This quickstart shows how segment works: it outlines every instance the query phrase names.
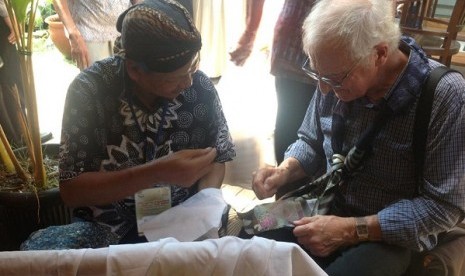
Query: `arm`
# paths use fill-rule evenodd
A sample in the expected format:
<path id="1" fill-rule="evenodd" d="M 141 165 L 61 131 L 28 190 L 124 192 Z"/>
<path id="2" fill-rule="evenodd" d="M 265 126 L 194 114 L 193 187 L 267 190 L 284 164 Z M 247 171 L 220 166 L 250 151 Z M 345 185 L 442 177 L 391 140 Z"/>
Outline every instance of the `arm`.
<path id="1" fill-rule="evenodd" d="M 5 23 L 8 27 L 10 31 L 10 35 L 9 33 L 8 38 L 9 43 L 14 44 L 16 41 L 16 39 L 11 21 L 7 10 L 6 11 L 6 6 L 4 0 L 0 0 L 0 16 L 4 18 L 3 19 Z"/>
<path id="2" fill-rule="evenodd" d="M 464 216 L 465 172 L 465 106 L 463 100 L 463 92 L 459 88 L 464 85 L 463 79 L 456 74 L 447 74 L 439 84 L 435 98 L 427 143 L 425 158 L 424 177 L 420 181 L 417 195 L 412 198 L 406 198 L 397 200 L 380 210 L 377 214 L 365 217 L 368 229 L 368 241 L 380 241 L 421 251 L 433 248 L 437 243 L 437 235 L 449 229 L 462 220 Z M 295 222 L 296 227 L 294 233 L 298 238 L 299 243 L 316 255 L 325 256 L 342 246 L 354 244 L 361 242 L 356 235 L 354 218 L 345 218 L 333 216 L 317 216 L 310 218 L 304 218 Z"/>
<path id="3" fill-rule="evenodd" d="M 418 250 L 432 249 L 437 244 L 437 235 L 450 229 L 464 218 L 465 210 L 465 111 L 463 88 L 464 80 L 458 73 L 451 73 L 444 76 L 438 84 L 435 93 L 425 150 L 423 174 L 418 183 L 418 195 L 412 199 L 399 201 L 378 212 L 378 216 L 383 233 L 383 237 L 387 242 L 398 244 Z M 402 229 L 404 235 L 400 236 L 397 229 Z M 400 211 L 405 216 L 398 216 Z"/>
<path id="4" fill-rule="evenodd" d="M 89 66 L 89 56 L 87 46 L 85 41 L 75 23 L 71 15 L 68 4 L 68 0 L 53 0 L 53 4 L 56 11 L 63 23 L 68 33 L 71 46 L 71 56 L 74 61 L 76 61 L 78 68 L 82 70 Z"/>
<path id="5" fill-rule="evenodd" d="M 264 167 L 253 173 L 252 184 L 252 188 L 255 193 L 259 199 L 262 199 L 270 197 L 276 194 L 279 188 L 283 187 L 287 184 L 301 179 L 307 176 L 305 172 L 297 159 L 291 157 L 286 159 L 277 167 Z"/>
<path id="6" fill-rule="evenodd" d="M 221 181 L 219 177 L 224 175 L 224 169 L 221 175 L 221 166 L 217 166 L 213 161 L 216 156 L 216 149 L 210 148 L 206 149 L 190 150 L 180 151 L 148 163 L 118 171 L 106 172 L 85 172 L 74 178 L 60 183 L 60 192 L 64 202 L 70 206 L 80 206 L 103 205 L 120 200 L 132 195 L 142 189 L 152 187 L 154 183 L 171 183 L 185 187 L 189 187 L 199 179 L 205 176 L 204 180 Z"/>
<path id="7" fill-rule="evenodd" d="M 4 20 L 10 31 L 10 35 L 9 33 L 8 38 L 9 43 L 14 44 L 16 41 L 16 39 L 13 28 L 10 18 L 10 17 L 6 16 L 8 17 L 4 17 Z"/>
<path id="8" fill-rule="evenodd" d="M 372 241 L 381 241 L 382 237 L 381 230 L 378 219 L 376 215 L 361 217 L 366 223 L 368 231 L 368 240 L 362 240 L 357 236 L 355 217 L 321 216 L 319 215 L 311 217 L 306 217 L 294 222 L 295 227 L 293 231 L 300 245 L 302 245 L 314 255 L 323 257 L 329 255 L 341 247 L 354 245 L 361 242 Z"/>
<path id="9" fill-rule="evenodd" d="M 260 24 L 261 19 L 263 10 L 264 0 L 247 0 L 246 5 L 246 27 L 243 34 L 239 40 L 235 50 L 230 53 L 230 60 L 239 66 L 243 65 L 251 53 L 253 48 L 257 30 Z"/>
<path id="10" fill-rule="evenodd" d="M 211 170 L 203 177 L 200 179 L 199 184 L 198 190 L 201 190 L 207 188 L 221 188 L 223 181 L 225 173 L 225 164 L 223 163 L 214 163 Z"/>
<path id="11" fill-rule="evenodd" d="M 321 170 L 321 164 L 326 161 L 325 154 L 322 147 L 323 141 L 323 137 L 318 120 L 320 115 L 317 106 L 319 106 L 322 97 L 320 93 L 315 93 L 310 103 L 301 126 L 298 132 L 299 139 L 290 146 L 285 155 L 284 161 L 277 167 L 268 167 L 260 169 L 253 175 L 252 186 L 258 198 L 261 199 L 273 196 L 277 191 L 286 186 L 310 176 L 316 176 Z M 327 109 L 332 110 L 332 105 L 328 102 Z"/>

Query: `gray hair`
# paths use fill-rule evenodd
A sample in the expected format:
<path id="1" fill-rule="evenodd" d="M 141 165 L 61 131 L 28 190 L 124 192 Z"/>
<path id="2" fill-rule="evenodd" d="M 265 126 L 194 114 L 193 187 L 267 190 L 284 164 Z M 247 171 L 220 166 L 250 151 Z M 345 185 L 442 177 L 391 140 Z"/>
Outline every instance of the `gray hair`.
<path id="1" fill-rule="evenodd" d="M 354 61 L 367 58 L 371 54 L 375 45 L 385 41 L 389 46 L 389 52 L 397 49 L 400 39 L 400 29 L 394 18 L 394 13 L 390 0 L 319 0 L 303 23 L 303 50 L 310 58 L 315 57 L 315 52 L 318 47 L 332 47 L 348 55 L 351 60 Z"/>

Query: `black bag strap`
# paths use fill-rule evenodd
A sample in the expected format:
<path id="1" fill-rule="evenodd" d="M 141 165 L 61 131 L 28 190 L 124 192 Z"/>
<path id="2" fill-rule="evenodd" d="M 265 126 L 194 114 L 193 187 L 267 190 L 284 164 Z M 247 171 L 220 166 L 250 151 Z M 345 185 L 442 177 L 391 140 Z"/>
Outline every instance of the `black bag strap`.
<path id="1" fill-rule="evenodd" d="M 425 160 L 425 152 L 429 121 L 430 123 L 431 113 L 435 90 L 440 79 L 446 74 L 450 72 L 459 72 L 445 66 L 440 66 L 432 69 L 421 94 L 418 101 L 415 117 L 413 139 L 413 148 L 415 163 L 415 171 L 418 181 L 423 174 L 423 169 Z"/>

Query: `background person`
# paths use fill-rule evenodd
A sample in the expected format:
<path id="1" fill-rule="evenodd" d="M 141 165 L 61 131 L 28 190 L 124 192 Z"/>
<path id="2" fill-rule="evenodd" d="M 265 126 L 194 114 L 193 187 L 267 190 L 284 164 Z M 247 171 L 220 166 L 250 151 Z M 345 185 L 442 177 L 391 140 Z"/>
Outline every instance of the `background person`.
<path id="1" fill-rule="evenodd" d="M 56 11 L 63 23 L 68 34 L 71 47 L 71 58 L 75 61 L 78 68 L 82 70 L 92 65 L 95 61 L 100 60 L 113 55 L 114 40 L 120 35 L 115 28 L 115 24 L 118 16 L 132 4 L 139 2 L 141 0 L 119 0 L 111 1 L 97 0 L 93 1 L 77 0 L 53 0 L 53 4 Z"/>
<path id="2" fill-rule="evenodd" d="M 304 117 L 306 110 L 315 90 L 315 82 L 307 77 L 302 70 L 301 67 L 306 58 L 302 48 L 302 33 L 301 29 L 303 21 L 313 5 L 315 1 L 301 0 L 285 0 L 274 29 L 271 57 L 271 74 L 275 76 L 275 82 L 277 101 L 277 111 L 274 135 L 274 142 L 275 158 L 278 164 L 282 162 L 284 157 L 284 153 L 290 144 L 297 140 L 297 131 Z M 230 60 L 240 67 L 246 62 L 252 52 L 257 30 L 261 21 L 264 3 L 264 0 L 247 0 L 246 7 L 246 28 L 238 42 L 236 48 L 230 54 Z"/>

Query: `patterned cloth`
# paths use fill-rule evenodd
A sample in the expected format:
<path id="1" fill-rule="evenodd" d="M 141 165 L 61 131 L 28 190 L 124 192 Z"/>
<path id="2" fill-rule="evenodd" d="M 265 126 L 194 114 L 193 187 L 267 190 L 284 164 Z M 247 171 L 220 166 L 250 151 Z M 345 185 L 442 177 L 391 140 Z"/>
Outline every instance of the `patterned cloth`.
<path id="1" fill-rule="evenodd" d="M 193 85 L 184 91 L 173 101 L 161 101 L 155 111 L 151 112 L 143 108 L 134 97 L 125 95 L 125 81 L 128 86 L 129 79 L 123 80 L 123 60 L 118 57 L 112 57 L 96 63 L 88 70 L 80 73 L 70 86 L 65 105 L 65 113 L 63 118 L 60 175 L 61 181 L 73 178 L 83 172 L 98 171 L 115 171 L 138 165 L 183 149 L 193 149 L 211 147 L 216 147 L 218 155 L 215 162 L 228 162 L 236 155 L 218 95 L 212 83 L 206 75 L 198 71 L 193 76 Z M 80 214 L 85 219 L 93 219 L 100 223 L 111 227 L 112 231 L 123 237 L 135 223 L 134 198 L 130 197 L 113 205 L 93 207 L 91 214 Z M 188 189 L 171 186 L 173 207 L 196 193 L 196 185 Z"/>
<path id="2" fill-rule="evenodd" d="M 161 72 L 172 72 L 187 64 L 200 51 L 202 43 L 200 34 L 193 22 L 188 11 L 178 2 L 170 0 L 156 0 L 152 1 L 145 1 L 130 8 L 119 17 L 116 26 L 117 30 L 121 32 L 121 39 L 122 53 L 127 58 L 144 64 L 150 71 Z"/>
<path id="3" fill-rule="evenodd" d="M 116 234 L 111 232 L 110 228 L 91 222 L 79 221 L 67 225 L 55 226 L 51 226 L 44 229 L 41 229 L 31 234 L 27 240 L 21 244 L 20 250 L 59 250 L 70 249 L 93 248 L 100 248 L 118 244 L 119 238 Z"/>
<path id="4" fill-rule="evenodd" d="M 131 6 L 130 0 L 114 0 L 110 1 L 106 0 L 94 0 L 90 1 L 86 0 L 68 0 L 68 4 L 71 15 L 76 25 L 85 41 L 100 42 L 115 40 L 119 34 L 115 26 L 119 15 L 124 11 Z"/>
<path id="5" fill-rule="evenodd" d="M 424 53 L 413 40 L 404 37 L 399 48 L 409 56 L 408 65 L 385 97 L 387 103 L 394 112 L 394 117 L 390 120 L 374 141 L 372 155 L 364 164 L 363 172 L 348 180 L 341 193 L 346 203 L 340 208 L 347 212 L 338 214 L 342 216 L 359 216 L 377 214 L 385 242 L 418 250 L 431 249 L 437 244 L 437 234 L 450 228 L 463 219 L 465 207 L 465 98 L 464 90 L 465 82 L 459 73 L 450 73 L 441 79 L 436 90 L 426 145 L 424 175 L 420 185 L 416 181 L 414 154 L 412 149 L 413 127 L 418 96 L 431 69 L 441 65 L 437 62 L 427 59 Z M 331 167 L 330 157 L 334 154 L 331 144 L 332 133 L 331 128 L 334 108 L 338 100 L 333 92 L 326 95 L 317 92 L 311 103 L 299 133 L 299 140 L 291 146 L 286 153 L 286 157 L 293 157 L 299 160 L 308 175 L 313 175 L 321 169 L 320 164 L 326 163 L 326 171 Z M 371 122 L 379 110 L 365 99 L 359 99 L 349 104 L 343 143 L 343 153 L 354 145 L 360 134 Z"/>

